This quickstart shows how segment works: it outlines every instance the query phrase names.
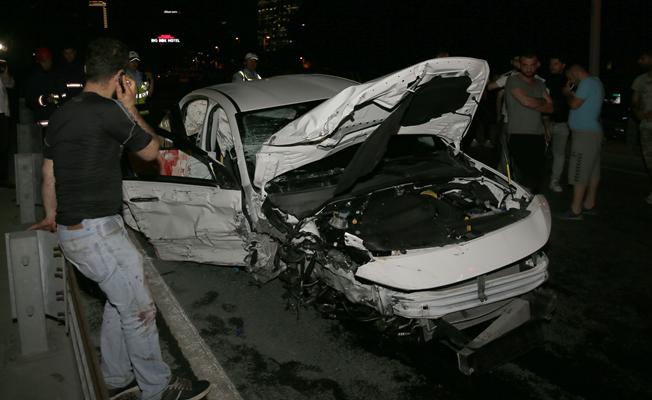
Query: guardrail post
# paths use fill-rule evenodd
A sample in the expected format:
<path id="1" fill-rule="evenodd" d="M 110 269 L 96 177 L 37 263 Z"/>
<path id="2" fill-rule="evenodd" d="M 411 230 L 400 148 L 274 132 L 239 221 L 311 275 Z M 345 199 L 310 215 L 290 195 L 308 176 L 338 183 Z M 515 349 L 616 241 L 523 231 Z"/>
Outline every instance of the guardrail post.
<path id="1" fill-rule="evenodd" d="M 15 307 L 16 315 L 18 321 L 21 351 L 22 356 L 48 351 L 47 335 L 40 265 L 41 261 L 39 253 L 38 239 L 36 231 L 6 233 L 6 237 L 10 285 L 12 296 L 12 303 Z"/>
<path id="2" fill-rule="evenodd" d="M 24 97 L 20 97 L 18 102 L 19 106 L 18 108 L 19 112 L 19 119 L 20 123 L 26 124 L 29 123 L 35 123 L 33 111 L 28 108 L 26 104 L 26 100 Z"/>
<path id="3" fill-rule="evenodd" d="M 17 126 L 17 153 L 38 153 L 42 152 L 43 142 L 43 128 L 35 123 L 19 123 Z"/>
<path id="4" fill-rule="evenodd" d="M 20 208 L 20 217 L 21 223 L 28 223 L 35 222 L 37 218 L 35 204 L 42 204 L 41 186 L 42 172 L 41 174 L 42 154 L 36 153 L 29 154 L 16 154 L 15 159 L 16 187 L 16 198 Z"/>

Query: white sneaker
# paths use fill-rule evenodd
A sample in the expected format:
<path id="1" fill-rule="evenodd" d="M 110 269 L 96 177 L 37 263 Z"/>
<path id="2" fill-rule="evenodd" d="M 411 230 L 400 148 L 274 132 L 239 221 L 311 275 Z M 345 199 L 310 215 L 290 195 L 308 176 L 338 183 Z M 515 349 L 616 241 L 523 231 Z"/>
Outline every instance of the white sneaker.
<path id="1" fill-rule="evenodd" d="M 557 180 L 551 180 L 549 187 L 553 192 L 555 192 L 559 193 L 563 191 L 563 188 L 562 188 Z"/>
<path id="2" fill-rule="evenodd" d="M 645 200 L 647 203 L 652 205 L 652 192 Z"/>

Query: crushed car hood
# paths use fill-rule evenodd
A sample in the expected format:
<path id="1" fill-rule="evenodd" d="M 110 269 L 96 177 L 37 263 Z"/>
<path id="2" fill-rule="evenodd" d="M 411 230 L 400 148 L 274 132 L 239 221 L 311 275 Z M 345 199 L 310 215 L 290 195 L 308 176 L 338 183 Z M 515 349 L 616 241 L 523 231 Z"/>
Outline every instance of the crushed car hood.
<path id="1" fill-rule="evenodd" d="M 283 128 L 268 139 L 257 154 L 254 184 L 264 192 L 264 185 L 274 177 L 325 157 L 344 148 L 367 140 L 390 116 L 399 113 L 391 127 L 396 129 L 388 134 L 429 134 L 438 136 L 459 150 L 460 142 L 469 128 L 486 84 L 489 72 L 487 62 L 477 59 L 452 57 L 429 60 L 369 82 L 347 88 Z"/>

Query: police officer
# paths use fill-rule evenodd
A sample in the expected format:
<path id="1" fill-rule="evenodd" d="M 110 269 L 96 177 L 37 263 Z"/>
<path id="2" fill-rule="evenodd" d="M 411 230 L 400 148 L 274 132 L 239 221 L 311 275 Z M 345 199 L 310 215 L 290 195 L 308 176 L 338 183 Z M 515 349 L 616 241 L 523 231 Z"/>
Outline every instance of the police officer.
<path id="1" fill-rule="evenodd" d="M 26 95 L 27 106 L 33 110 L 36 122 L 42 126 L 47 126 L 50 115 L 56 110 L 61 98 L 56 74 L 53 69 L 53 59 L 52 52 L 47 48 L 43 47 L 37 49 L 34 54 L 37 64 L 34 71 L 27 82 Z"/>
<path id="2" fill-rule="evenodd" d="M 261 76 L 256 72 L 258 57 L 256 54 L 250 52 L 246 54 L 244 60 L 244 64 L 245 68 L 237 72 L 233 75 L 232 82 L 243 82 L 255 80 L 260 80 Z"/>
<path id="3" fill-rule="evenodd" d="M 129 51 L 129 62 L 126 71 L 128 78 L 135 82 L 136 90 L 136 107 L 141 115 L 146 116 L 150 113 L 147 103 L 148 98 L 152 96 L 154 88 L 154 80 L 151 72 L 146 72 L 144 73 L 139 70 L 140 57 L 136 51 Z"/>

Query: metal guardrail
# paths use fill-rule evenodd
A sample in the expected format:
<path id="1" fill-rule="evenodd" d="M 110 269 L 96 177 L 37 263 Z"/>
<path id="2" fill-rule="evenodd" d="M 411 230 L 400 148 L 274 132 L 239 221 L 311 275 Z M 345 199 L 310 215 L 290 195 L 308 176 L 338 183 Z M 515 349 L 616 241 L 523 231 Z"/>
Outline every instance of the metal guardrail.
<path id="1" fill-rule="evenodd" d="M 46 320 L 46 316 L 65 325 L 65 333 L 70 337 L 76 360 L 77 367 L 84 398 L 90 400 L 108 400 L 108 393 L 105 386 L 97 355 L 89 335 L 89 330 L 83 314 L 75 270 L 65 259 L 57 243 L 56 234 L 44 231 L 22 231 L 5 233 L 12 317 L 17 319 L 22 356 L 50 352 Z"/>
<path id="2" fill-rule="evenodd" d="M 98 358 L 90 338 L 88 326 L 85 318 L 81 317 L 82 310 L 76 273 L 73 267 L 66 261 L 64 269 L 65 273 L 66 295 L 66 325 L 68 333 L 72 340 L 75 355 L 80 378 L 85 399 L 92 400 L 108 400 L 108 393 L 104 381 Z"/>

